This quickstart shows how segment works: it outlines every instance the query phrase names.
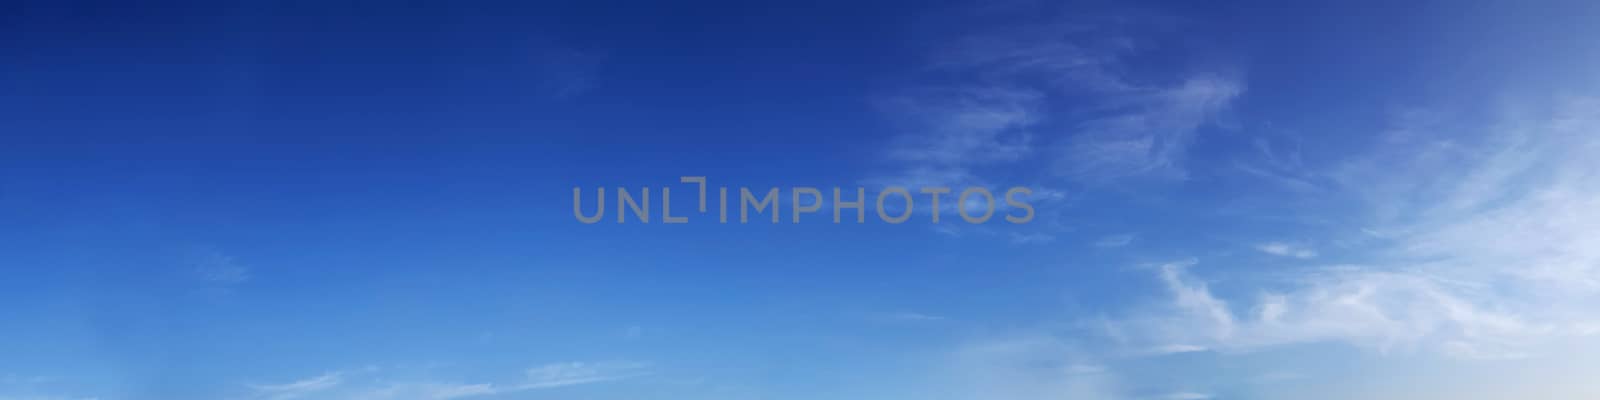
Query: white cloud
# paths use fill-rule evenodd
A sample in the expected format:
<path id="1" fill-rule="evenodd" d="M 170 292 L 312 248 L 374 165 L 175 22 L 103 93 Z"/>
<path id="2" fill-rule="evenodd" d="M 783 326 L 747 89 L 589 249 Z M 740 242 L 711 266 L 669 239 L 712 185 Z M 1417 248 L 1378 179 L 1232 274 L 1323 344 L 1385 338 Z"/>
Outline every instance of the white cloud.
<path id="1" fill-rule="evenodd" d="M 1151 93 L 1138 95 L 1125 101 L 1133 103 L 1111 115 L 1082 122 L 1078 129 L 1082 131 L 1067 142 L 1054 162 L 1057 174 L 1079 180 L 1100 181 L 1149 174 L 1184 177 L 1182 163 L 1196 131 L 1222 111 L 1244 90 L 1237 80 L 1215 76 L 1194 76 L 1173 87 L 1147 89 Z"/>
<path id="2" fill-rule="evenodd" d="M 1114 324 L 1122 335 L 1142 335 L 1131 340 L 1150 349 L 1139 353 L 1154 355 L 1209 350 L 1228 352 L 1253 351 L 1286 344 L 1337 341 L 1356 344 L 1383 352 L 1417 349 L 1432 350 L 1461 357 L 1488 358 L 1512 356 L 1519 337 L 1539 332 L 1514 316 L 1483 307 L 1454 293 L 1448 283 L 1413 275 L 1377 272 L 1356 268 L 1326 270 L 1314 276 L 1303 277 L 1300 286 L 1287 293 L 1262 295 L 1246 312 L 1237 312 L 1225 301 L 1214 295 L 1206 283 L 1196 281 L 1185 269 L 1191 264 L 1187 262 L 1163 265 L 1159 274 L 1173 299 L 1166 306 Z"/>
<path id="3" fill-rule="evenodd" d="M 248 385 L 254 398 L 278 400 L 302 399 L 423 400 L 443 400 L 512 394 L 527 391 L 593 384 L 637 378 L 653 373 L 648 364 L 635 362 L 568 362 L 549 364 L 533 367 L 525 371 L 521 379 L 499 382 L 451 382 L 379 374 L 375 367 L 358 374 L 333 372 L 289 383 L 268 385 Z"/>
<path id="4" fill-rule="evenodd" d="M 947 319 L 946 317 L 915 312 L 896 312 L 884 315 L 883 319 L 891 321 L 920 322 L 935 321 L 942 321 Z"/>
<path id="5" fill-rule="evenodd" d="M 1051 242 L 1055 240 L 1055 236 L 1050 234 L 1038 233 L 1024 234 L 1015 232 L 1011 232 L 1011 241 L 1015 244 L 1039 244 Z"/>
<path id="6" fill-rule="evenodd" d="M 1086 375 L 1106 373 L 1107 372 L 1107 368 L 1101 365 L 1091 364 L 1069 364 L 1062 370 L 1068 375 Z"/>
<path id="7" fill-rule="evenodd" d="M 1423 350 L 1461 358 L 1522 358 L 1535 344 L 1565 336 L 1594 334 L 1597 319 L 1592 310 L 1600 306 L 1600 247 L 1592 245 L 1600 233 L 1600 158 L 1600 108 L 1595 100 L 1569 100 L 1554 112 L 1521 114 L 1483 129 L 1477 140 L 1432 141 L 1426 129 L 1412 126 L 1394 132 L 1384 145 L 1413 144 L 1422 146 L 1422 151 L 1382 150 L 1370 158 L 1342 167 L 1348 183 L 1359 181 L 1367 185 L 1348 188 L 1374 204 L 1370 217 L 1383 235 L 1374 247 L 1364 249 L 1361 264 L 1285 270 L 1284 281 L 1258 291 L 1258 298 L 1224 301 L 1183 262 L 1165 265 L 1157 273 L 1171 296 L 1171 302 L 1114 322 L 1118 335 L 1139 346 L 1196 346 L 1224 352 L 1253 351 L 1287 344 L 1321 342 L 1349 343 L 1382 352 Z M 1266 243 L 1256 248 L 1271 254 L 1310 259 L 1314 251 L 1282 243 Z M 1380 166 L 1397 162 L 1419 168 L 1413 171 L 1387 169 Z M 1451 131 L 1454 138 L 1472 137 Z"/>
<path id="8" fill-rule="evenodd" d="M 249 268 L 237 262 L 234 257 L 212 250 L 204 250 L 191 255 L 190 265 L 194 273 L 201 279 L 209 283 L 220 285 L 231 285 L 238 284 L 248 281 L 251 277 Z"/>
<path id="9" fill-rule="evenodd" d="M 1270 242 L 1259 244 L 1255 248 L 1259 251 L 1272 255 L 1305 259 L 1315 258 L 1317 255 L 1316 251 L 1300 246 L 1282 242 Z"/>
<path id="10" fill-rule="evenodd" d="M 568 48 L 552 46 L 541 51 L 534 57 L 533 66 L 539 85 L 539 90 L 548 96 L 557 99 L 567 99 L 580 96 L 594 89 L 599 71 L 606 57 L 600 53 L 589 51 L 580 51 Z"/>
<path id="11" fill-rule="evenodd" d="M 1038 108 L 1043 97 L 1039 92 L 1023 89 L 995 88 L 953 88 L 949 89 L 929 89 L 886 100 L 883 105 L 885 109 L 905 117 L 916 134 L 901 136 L 895 146 L 888 151 L 891 158 L 909 162 L 954 166 L 1021 160 L 1031 149 L 1026 129 L 1039 121 Z"/>
<path id="12" fill-rule="evenodd" d="M 98 397 L 78 395 L 66 395 L 60 393 L 67 392 L 82 392 L 70 388 L 72 382 L 66 382 L 59 378 L 50 376 L 8 374 L 0 376 L 0 400 L 98 400 Z"/>
<path id="13" fill-rule="evenodd" d="M 7 374 L 0 377 L 0 384 L 12 385 L 13 384 L 31 384 L 47 382 L 54 380 L 53 378 L 44 376 L 28 376 L 13 374 Z"/>
<path id="14" fill-rule="evenodd" d="M 1093 246 L 1105 248 L 1126 246 L 1130 244 L 1136 239 L 1136 235 L 1132 234 L 1119 234 L 1117 235 L 1110 235 L 1101 238 L 1092 243 Z"/>
<path id="15" fill-rule="evenodd" d="M 1243 91 L 1242 82 L 1224 75 L 1207 73 L 1181 74 L 1161 84 L 1130 78 L 1122 61 L 1145 49 L 1116 26 L 1100 21 L 1092 23 L 1053 23 L 1018 27 L 962 37 L 934 55 L 934 75 L 941 84 L 884 96 L 880 107 L 903 125 L 906 133 L 893 141 L 886 155 L 896 162 L 891 172 L 864 180 L 873 185 L 979 186 L 987 183 L 986 177 L 1003 174 L 1014 178 L 1019 166 L 1040 172 L 1022 178 L 1037 180 L 1065 178 L 1080 182 L 1104 182 L 1135 176 L 1183 176 L 1182 162 L 1196 131 L 1220 113 Z"/>
<path id="16" fill-rule="evenodd" d="M 1167 344 L 1154 347 L 1143 353 L 1153 355 L 1160 355 L 1186 353 L 1197 352 L 1202 352 L 1207 350 L 1207 348 L 1201 346 L 1185 344 Z"/>
<path id="17" fill-rule="evenodd" d="M 492 384 L 486 383 L 465 384 L 461 383 L 410 382 L 389 384 L 381 387 L 360 392 L 350 396 L 350 398 L 368 400 L 444 400 L 497 394 L 503 392 Z"/>
<path id="18" fill-rule="evenodd" d="M 1324 179 L 1306 166 L 1302 158 L 1300 137 L 1292 135 L 1283 135 L 1289 139 L 1277 139 L 1269 137 L 1259 137 L 1253 142 L 1256 150 L 1255 159 L 1248 160 L 1236 160 L 1233 165 L 1234 169 L 1245 174 L 1274 184 L 1293 192 L 1304 193 L 1319 193 L 1325 191 Z"/>
<path id="19" fill-rule="evenodd" d="M 1194 392 L 1175 392 L 1177 393 L 1172 393 L 1162 396 L 1163 399 L 1172 400 L 1205 400 L 1215 398 L 1212 395 Z"/>
<path id="20" fill-rule="evenodd" d="M 69 396 L 47 395 L 24 395 L 18 396 L 4 395 L 0 395 L 0 400 L 100 400 L 100 397 L 85 397 Z"/>
<path id="21" fill-rule="evenodd" d="M 515 387 L 518 390 L 547 388 L 585 384 L 618 380 L 637 377 L 649 374 L 648 365 L 643 363 L 631 362 L 608 362 L 596 363 L 571 362 L 545 365 L 529 369 L 526 373 L 527 381 Z"/>
<path id="22" fill-rule="evenodd" d="M 324 374 L 288 383 L 278 384 L 248 385 L 261 397 L 269 399 L 282 400 L 298 398 L 317 392 L 329 389 L 341 383 L 343 374 L 339 372 L 330 372 Z"/>
<path id="23" fill-rule="evenodd" d="M 958 349 L 946 364 L 948 376 L 941 380 L 950 386 L 945 398 L 981 400 L 999 399 L 1014 400 L 1102 400 L 1129 399 L 1117 377 L 1082 351 L 1056 338 L 1038 335 L 1025 335 L 975 342 Z"/>
<path id="24" fill-rule="evenodd" d="M 1251 379 L 1251 382 L 1256 383 L 1272 383 L 1299 380 L 1308 378 L 1304 375 L 1296 372 L 1286 371 L 1276 371 L 1261 374 L 1256 376 Z"/>

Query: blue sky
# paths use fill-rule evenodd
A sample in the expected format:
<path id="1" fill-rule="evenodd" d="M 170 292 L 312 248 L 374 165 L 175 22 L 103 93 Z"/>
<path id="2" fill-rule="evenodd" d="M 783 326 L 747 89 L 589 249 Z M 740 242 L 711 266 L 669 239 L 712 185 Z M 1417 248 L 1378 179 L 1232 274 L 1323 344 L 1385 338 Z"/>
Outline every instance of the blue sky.
<path id="1" fill-rule="evenodd" d="M 1600 354 L 1600 115 L 1600 7 L 1582 2 L 1101 3 L 1097 2 L 610 2 L 256 2 L 140 5 L 27 1 L 6 3 L 0 26 L 0 399 L 531 399 L 816 400 L 1429 399 L 1596 398 Z M 829 224 L 827 210 L 798 223 L 719 224 L 702 215 L 685 224 L 580 224 L 572 214 L 572 188 L 673 187 L 673 214 L 697 216 L 680 176 L 706 176 L 713 187 L 863 187 L 874 193 L 887 186 L 1030 187 L 1037 218 L 1027 224 L 930 222 L 923 206 L 910 223 Z"/>

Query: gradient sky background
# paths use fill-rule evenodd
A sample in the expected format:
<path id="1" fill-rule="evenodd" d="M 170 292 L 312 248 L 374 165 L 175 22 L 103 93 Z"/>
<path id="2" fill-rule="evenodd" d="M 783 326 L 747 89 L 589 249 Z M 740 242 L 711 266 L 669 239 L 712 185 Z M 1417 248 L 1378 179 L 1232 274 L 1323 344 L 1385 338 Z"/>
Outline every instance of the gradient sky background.
<path id="1" fill-rule="evenodd" d="M 0 5 L 0 399 L 594 399 L 793 400 L 1418 399 L 1600 399 L 1600 172 L 1600 4 L 1582 1 L 1243 3 L 945 2 L 300 2 L 158 3 L 22 1 Z M 1035 187 L 1038 218 L 1028 224 L 940 222 L 831 224 L 826 211 L 797 224 L 717 224 L 702 215 L 683 225 L 578 223 L 571 214 L 571 188 L 674 186 L 681 175 L 706 175 L 714 186 L 974 185 Z M 693 198 L 675 194 L 675 214 L 690 214 Z"/>

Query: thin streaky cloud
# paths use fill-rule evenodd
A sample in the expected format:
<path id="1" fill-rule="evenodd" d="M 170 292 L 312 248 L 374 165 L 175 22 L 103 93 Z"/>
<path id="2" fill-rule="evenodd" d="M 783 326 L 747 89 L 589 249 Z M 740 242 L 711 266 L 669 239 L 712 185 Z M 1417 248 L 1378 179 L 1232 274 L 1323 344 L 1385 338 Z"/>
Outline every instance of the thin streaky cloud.
<path id="1" fill-rule="evenodd" d="M 1278 256 L 1306 259 L 1314 258 L 1318 255 L 1316 251 L 1303 246 L 1282 242 L 1269 242 L 1256 245 L 1255 249 L 1263 253 Z"/>
<path id="2" fill-rule="evenodd" d="M 1011 235 L 1011 239 L 1012 243 L 1021 245 L 1030 244 L 1040 244 L 1052 242 L 1056 239 L 1054 235 L 1042 233 L 1034 233 L 1026 234 L 1013 232 Z"/>
<path id="3" fill-rule="evenodd" d="M 275 384 L 248 385 L 262 398 L 276 400 L 285 400 L 299 398 L 314 393 L 330 389 L 343 382 L 343 374 L 339 372 L 331 372 L 287 383 Z"/>
<path id="4" fill-rule="evenodd" d="M 529 391 L 595 384 L 632 379 L 654 374 L 648 363 L 618 361 L 614 362 L 570 362 L 546 364 L 524 370 L 521 379 L 497 382 L 457 382 L 387 376 L 374 370 L 355 376 L 341 372 L 332 372 L 284 384 L 260 385 L 247 385 L 255 398 L 267 400 L 322 399 L 419 400 L 444 400 L 488 396 L 500 396 Z"/>
<path id="5" fill-rule="evenodd" d="M 1122 247 L 1130 244 L 1138 237 L 1134 234 L 1116 234 L 1102 237 L 1092 243 L 1093 246 L 1103 248 Z"/>
<path id="6" fill-rule="evenodd" d="M 532 368 L 526 371 L 527 382 L 515 386 L 515 390 L 536 389 L 559 387 L 628 379 L 651 374 L 648 364 L 635 362 L 602 362 L 598 363 L 571 362 L 567 363 L 550 364 Z"/>
<path id="7" fill-rule="evenodd" d="M 1353 344 L 1382 354 L 1423 351 L 1463 359 L 1505 359 L 1530 357 L 1540 344 L 1599 333 L 1592 311 L 1600 292 L 1600 251 L 1591 243 L 1600 231 L 1600 166 L 1591 154 L 1600 149 L 1600 115 L 1593 99 L 1565 99 L 1546 112 L 1528 114 L 1484 128 L 1477 141 L 1455 140 L 1446 153 L 1412 152 L 1422 160 L 1409 164 L 1440 171 L 1386 171 L 1379 167 L 1346 167 L 1346 171 L 1384 171 L 1363 177 L 1379 189 L 1361 194 L 1375 199 L 1368 222 L 1387 235 L 1360 263 L 1285 270 L 1280 284 L 1253 298 L 1225 299 L 1210 288 L 1189 261 L 1165 265 L 1156 276 L 1168 289 L 1169 300 L 1110 324 L 1128 342 L 1156 346 L 1179 344 L 1231 352 L 1254 351 L 1292 344 L 1332 342 Z M 1268 242 L 1256 248 L 1268 254 L 1301 258 L 1315 256 L 1311 250 L 1279 242 Z M 1431 130 L 1408 125 L 1403 131 L 1407 141 L 1427 144 Z M 1367 162 L 1383 164 L 1396 161 L 1395 155 L 1381 152 Z M 1426 197 L 1414 192 L 1388 192 L 1389 187 L 1427 188 Z M 1477 198 L 1428 201 L 1466 194 Z M 1529 301 L 1516 294 L 1532 294 L 1538 301 Z"/>
<path id="8" fill-rule="evenodd" d="M 881 97 L 880 108 L 907 131 L 895 139 L 886 153 L 896 162 L 886 172 L 863 181 L 884 185 L 985 186 L 994 170 L 1041 164 L 1037 178 L 1100 184 L 1132 177 L 1183 177 L 1185 155 L 1200 128 L 1211 122 L 1243 92 L 1242 81 L 1221 73 L 1196 73 L 1177 77 L 1171 85 L 1154 85 L 1125 77 L 1123 62 L 1143 47 L 1128 46 L 1127 33 L 1096 22 L 1050 23 L 977 34 L 959 39 L 935 57 L 935 70 L 969 78 Z"/>
<path id="9" fill-rule="evenodd" d="M 916 312 L 908 311 L 889 313 L 883 316 L 883 318 L 890 321 L 913 322 L 943 321 L 948 319 L 947 317 Z"/>
<path id="10" fill-rule="evenodd" d="M 202 280 L 208 283 L 219 285 L 233 285 L 247 282 L 251 277 L 251 269 L 240 263 L 233 257 L 214 250 L 204 250 L 190 256 L 190 266 L 195 274 Z"/>

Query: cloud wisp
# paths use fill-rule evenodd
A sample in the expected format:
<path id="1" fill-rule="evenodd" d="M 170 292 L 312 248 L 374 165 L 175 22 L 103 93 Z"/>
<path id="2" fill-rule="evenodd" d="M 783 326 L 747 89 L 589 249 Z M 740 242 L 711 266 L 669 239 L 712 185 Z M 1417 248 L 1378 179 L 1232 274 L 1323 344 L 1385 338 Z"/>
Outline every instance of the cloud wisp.
<path id="1" fill-rule="evenodd" d="M 275 384 L 248 385 L 261 399 L 284 400 L 299 398 L 335 387 L 343 381 L 343 372 L 330 372 L 324 374 L 287 383 Z"/>
<path id="2" fill-rule="evenodd" d="M 1361 180 L 1372 184 L 1349 188 L 1372 202 L 1371 219 L 1384 241 L 1360 253 L 1362 263 L 1293 270 L 1284 285 L 1262 290 L 1256 299 L 1223 300 L 1193 273 L 1194 260 L 1160 266 L 1159 276 L 1172 302 L 1117 322 L 1119 332 L 1144 335 L 1136 341 L 1152 347 L 1183 345 L 1220 351 L 1253 351 L 1287 344 L 1321 342 L 1350 343 L 1382 352 L 1421 350 L 1462 358 L 1520 358 L 1538 343 L 1562 337 L 1600 333 L 1592 311 L 1600 298 L 1600 251 L 1590 244 L 1600 233 L 1600 167 L 1591 155 L 1600 150 L 1600 111 L 1593 99 L 1566 99 L 1552 111 L 1515 114 L 1483 129 L 1477 142 L 1450 141 L 1413 126 L 1391 133 L 1385 144 L 1408 143 L 1421 147 L 1409 152 L 1386 149 L 1342 167 L 1345 175 L 1373 172 Z M 1313 250 L 1284 243 L 1264 243 L 1256 249 L 1269 254 L 1305 259 L 1316 256 Z M 1383 172 L 1382 165 L 1399 161 L 1397 154 L 1413 154 L 1407 165 L 1423 167 L 1409 173 Z M 1395 187 L 1425 188 L 1425 193 L 1387 191 Z"/>
<path id="3" fill-rule="evenodd" d="M 1244 90 L 1241 81 L 1216 72 L 1184 73 L 1159 80 L 1135 78 L 1123 61 L 1147 49 L 1147 38 L 1101 22 L 1092 24 L 1057 23 L 1001 29 L 958 39 L 934 57 L 933 70 L 944 84 L 907 91 L 881 99 L 879 106 L 908 130 L 893 141 L 887 155 L 898 163 L 897 172 L 867 180 L 871 182 L 912 182 L 922 185 L 984 185 L 989 175 L 1024 167 L 1048 172 L 1026 178 L 1085 183 L 1104 183 L 1132 177 L 1184 177 L 1183 161 L 1197 131 L 1229 106 Z"/>
<path id="4" fill-rule="evenodd" d="M 537 390 L 558 388 L 625 380 L 649 375 L 653 372 L 648 364 L 636 362 L 567 362 L 541 365 L 527 369 L 521 379 L 508 382 L 481 382 L 471 383 L 438 381 L 423 379 L 393 379 L 381 375 L 375 367 L 358 372 L 332 372 L 283 384 L 248 385 L 253 398 L 267 400 L 314 399 L 425 400 L 443 400 L 502 395 Z"/>
<path id="5" fill-rule="evenodd" d="M 1317 252 L 1306 247 L 1283 242 L 1267 242 L 1256 245 L 1255 249 L 1263 253 L 1277 256 L 1288 257 L 1303 259 L 1309 259 L 1317 257 Z"/>
<path id="6" fill-rule="evenodd" d="M 1137 237 L 1137 235 L 1131 234 L 1117 234 L 1102 237 L 1091 244 L 1095 247 L 1104 248 L 1124 247 L 1130 245 Z"/>

